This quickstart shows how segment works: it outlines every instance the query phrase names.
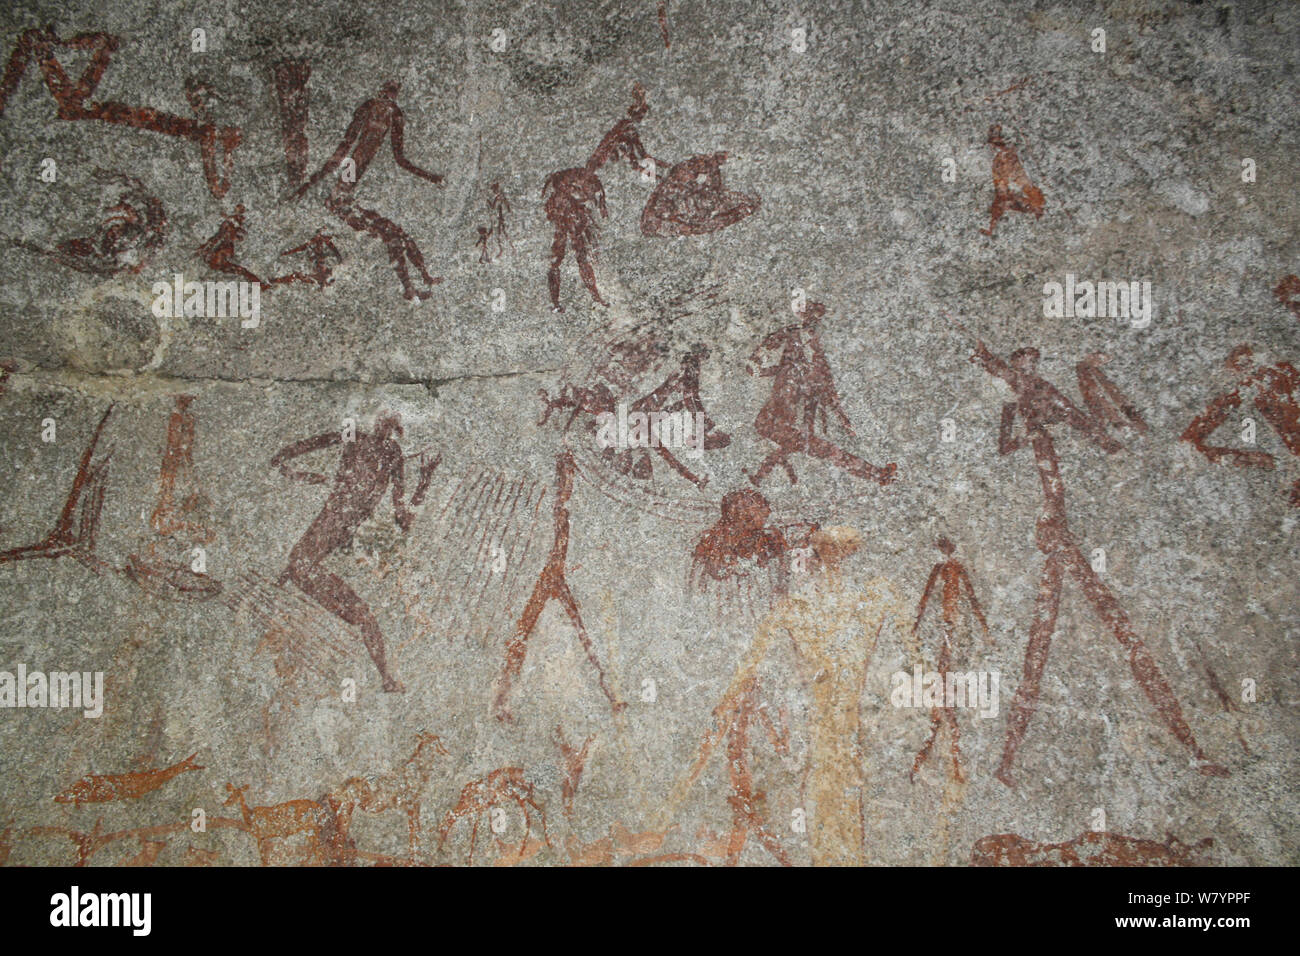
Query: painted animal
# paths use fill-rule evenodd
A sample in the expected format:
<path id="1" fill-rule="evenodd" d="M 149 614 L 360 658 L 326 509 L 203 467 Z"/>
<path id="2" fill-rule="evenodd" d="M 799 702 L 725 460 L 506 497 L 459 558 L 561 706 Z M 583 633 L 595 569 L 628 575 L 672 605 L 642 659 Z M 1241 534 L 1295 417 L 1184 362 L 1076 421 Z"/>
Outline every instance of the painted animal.
<path id="1" fill-rule="evenodd" d="M 371 780 L 354 776 L 323 799 L 334 815 L 337 831 L 336 838 L 346 843 L 353 813 L 358 809 L 373 814 L 399 809 L 407 814 L 410 859 L 415 862 L 420 851 L 421 829 L 421 800 L 434 766 L 441 757 L 448 756 L 448 751 L 436 734 L 418 733 L 415 751 L 398 769 Z"/>
<path id="2" fill-rule="evenodd" d="M 299 799 L 268 806 L 249 806 L 246 800 L 247 785 L 237 788 L 228 782 L 227 787 L 229 795 L 223 806 L 239 806 L 245 830 L 253 835 L 257 843 L 262 865 L 277 865 L 286 862 L 285 855 L 276 853 L 277 845 L 275 841 L 307 833 L 310 852 L 308 856 L 310 862 L 324 862 L 324 848 L 321 844 L 321 833 L 331 831 L 335 820 L 329 809 L 316 801 Z"/>
<path id="3" fill-rule="evenodd" d="M 78 807 L 83 803 L 95 803 L 138 798 L 159 788 L 181 773 L 206 769 L 194 763 L 196 753 L 171 767 L 116 775 L 88 775 L 66 790 L 53 798 L 56 802 L 73 804 Z"/>
<path id="4" fill-rule="evenodd" d="M 1029 840 L 1014 834 L 1000 834 L 981 838 L 974 844 L 971 861 L 973 866 L 1060 866 L 1083 867 L 1118 866 L 1187 866 L 1198 865 L 1193 857 L 1196 852 L 1213 845 L 1213 838 L 1207 838 L 1195 844 L 1185 844 L 1170 835 L 1165 843 L 1101 831 L 1089 831 L 1072 840 L 1059 843 L 1042 843 Z"/>

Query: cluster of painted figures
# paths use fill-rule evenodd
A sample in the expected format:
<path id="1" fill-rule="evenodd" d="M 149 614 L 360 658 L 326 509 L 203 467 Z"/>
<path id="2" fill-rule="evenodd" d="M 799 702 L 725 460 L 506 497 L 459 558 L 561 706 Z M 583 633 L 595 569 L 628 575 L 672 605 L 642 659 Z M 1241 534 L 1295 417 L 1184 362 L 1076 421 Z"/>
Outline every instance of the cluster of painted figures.
<path id="1" fill-rule="evenodd" d="M 439 847 L 464 823 L 472 862 L 485 821 L 501 862 L 519 862 L 550 848 L 570 863 L 738 862 L 751 835 L 776 861 L 791 862 L 754 780 L 752 732 L 761 729 L 778 755 L 790 759 L 787 723 L 763 702 L 759 669 L 778 637 L 785 634 L 808 678 L 811 717 L 804 793 L 814 863 L 861 863 L 863 839 L 863 760 L 858 704 L 877 636 L 890 625 L 918 634 L 931 599 L 938 595 L 941 633 L 934 658 L 941 675 L 958 667 L 963 595 L 987 640 L 990 631 L 970 576 L 945 537 L 913 618 L 890 581 L 850 586 L 841 569 L 862 542 L 854 529 L 775 517 L 761 487 L 778 467 L 794 485 L 796 455 L 810 456 L 881 487 L 902 478 L 894 462 L 877 465 L 833 443 L 831 423 L 854 439 L 820 335 L 826 307 L 809 300 L 790 323 L 757 341 L 747 370 L 773 383 L 752 424 L 772 450 L 747 473 L 749 483 L 708 504 L 710 524 L 691 547 L 688 591 L 759 608 L 757 637 L 713 715 L 712 725 L 651 829 L 636 834 L 617 824 L 593 842 L 572 831 L 562 848 L 553 843 L 541 797 L 521 766 L 505 766 L 466 784 L 438 827 Z M 197 423 L 191 395 L 178 395 L 171 413 L 149 532 L 120 568 L 99 556 L 95 540 L 113 452 L 101 443 L 114 406 L 105 410 L 83 451 L 72 486 L 50 533 L 39 541 L 0 552 L 0 563 L 71 556 L 97 573 L 120 573 L 159 599 L 215 602 L 254 614 L 280 653 L 275 670 L 287 686 L 301 687 L 314 664 L 304 636 L 285 623 L 293 587 L 344 627 L 336 656 L 358 635 L 387 692 L 402 692 L 379 622 L 365 601 L 327 562 L 351 549 L 387 495 L 400 532 L 410 533 L 442 462 L 441 455 L 405 453 L 399 416 L 384 411 L 368 430 L 328 431 L 291 443 L 268 462 L 288 480 L 330 487 L 328 495 L 274 583 L 251 574 L 223 583 L 191 557 L 215 540 L 210 503 L 193 471 Z M 999 454 L 1031 449 L 1044 496 L 1035 539 L 1044 559 L 1021 677 L 1009 713 L 997 779 L 1013 788 L 1016 758 L 1035 713 L 1064 585 L 1070 579 L 1119 644 L 1155 715 L 1203 775 L 1229 775 L 1198 744 L 1168 681 L 1071 531 L 1054 431 L 1062 425 L 1110 455 L 1123 448 L 1117 434 L 1149 430 L 1141 414 L 1104 372 L 1105 355 L 1088 355 L 1077 364 L 1078 404 L 1039 374 L 1037 349 L 1021 348 L 1003 358 L 973 336 L 972 363 L 1008 384 L 1014 396 L 1001 410 Z M 666 447 L 593 451 L 597 418 L 623 405 L 635 413 L 691 413 L 704 422 L 703 449 L 723 449 L 732 442 L 703 408 L 699 374 L 711 351 L 695 343 L 660 385 L 643 392 L 629 384 L 657 371 L 670 348 L 652 332 L 609 343 L 596 380 L 566 382 L 554 396 L 543 389 L 540 427 L 556 421 L 564 434 L 550 488 L 553 530 L 549 552 L 516 615 L 493 693 L 493 713 L 507 724 L 537 622 L 553 600 L 567 616 L 614 715 L 626 708 L 600 660 L 569 582 L 570 502 L 578 475 L 604 491 L 615 485 L 650 497 L 656 457 L 698 493 L 709 483 Z M 639 83 L 631 105 L 583 164 L 546 177 L 541 202 L 554 231 L 547 281 L 551 308 L 561 313 L 561 266 L 570 252 L 592 301 L 604 305 L 594 271 L 599 219 L 608 217 L 600 170 L 621 161 L 655 184 L 640 219 L 644 236 L 703 235 L 735 225 L 760 210 L 759 198 L 723 187 L 721 151 L 668 164 L 648 154 L 637 129 L 650 110 Z M 251 834 L 263 863 L 426 863 L 420 807 L 431 775 L 447 749 L 436 735 L 421 733 L 408 760 L 379 778 L 351 778 L 317 798 L 250 807 L 246 786 L 226 785 L 232 814 L 206 823 Z M 436 186 L 444 179 L 406 159 L 398 83 L 390 82 L 358 107 L 336 150 L 308 176 L 308 62 L 282 59 L 271 68 L 289 179 L 282 200 L 297 199 L 328 180 L 323 208 L 352 229 L 382 241 L 406 299 L 421 300 L 439 283 L 405 228 L 357 202 L 356 186 L 387 139 L 398 167 Z M 197 143 L 212 196 L 227 195 L 242 131 L 211 119 L 214 90 L 199 78 L 185 83 L 193 118 L 91 98 L 119 42 L 103 32 L 61 39 L 48 27 L 21 34 L 0 83 L 0 116 L 31 63 L 38 66 L 62 120 L 102 121 Z M 1247 394 L 1290 452 L 1300 454 L 1300 374 L 1287 362 L 1259 366 L 1244 345 L 1226 359 L 1235 380 L 1180 436 L 1212 461 L 1272 469 L 1272 454 L 1210 443 Z M 46 247 L 20 246 L 95 276 L 140 271 L 163 243 L 168 220 L 160 202 L 134 177 L 101 172 L 102 181 L 123 187 L 96 233 Z M 972 860 L 981 863 L 1186 863 L 1200 847 L 1090 832 L 1064 844 L 1033 844 L 1008 833 L 977 841 Z M 197 252 L 212 269 L 262 285 L 329 284 L 341 254 L 323 229 L 282 255 L 308 255 L 311 269 L 267 278 L 237 260 L 247 210 L 239 203 Z M 725 752 L 732 825 L 722 834 L 700 832 L 689 852 L 664 851 L 676 812 L 720 745 Z M 0 864 L 21 838 L 60 836 L 72 841 L 79 866 L 115 843 L 139 848 L 127 863 L 152 863 L 190 820 L 115 832 L 40 826 L 0 833 Z M 1042 217 L 1047 202 L 997 125 L 989 131 L 994 192 L 986 236 L 1009 211 Z M 191 758 L 166 768 L 88 777 L 54 799 L 75 806 L 143 797 L 196 766 Z M 406 858 L 363 851 L 351 836 L 355 812 L 405 812 L 410 840 Z M 964 784 L 956 708 L 938 705 L 910 772 L 914 781 L 945 729 L 949 740 L 949 784 Z M 494 181 L 477 244 L 484 265 L 512 249 L 506 193 Z M 489 500 L 532 501 L 525 481 L 474 484 L 467 476 L 447 497 L 442 522 L 476 493 L 475 514 L 490 513 Z M 570 822 L 593 737 L 574 748 L 557 727 L 563 813 Z M 478 534 L 474 562 L 523 562 L 500 548 L 510 518 Z M 340 457 L 334 475 L 294 468 L 295 459 L 335 449 Z M 1286 276 L 1273 292 L 1300 318 L 1300 277 Z M 89 60 L 79 78 L 69 78 L 58 56 L 75 51 Z M 516 811 L 519 840 L 502 839 L 502 808 Z M 212 863 L 217 852 L 189 845 L 186 862 Z M 1207 661 L 1207 674 L 1226 709 L 1234 706 Z M 407 463 L 417 457 L 418 474 L 407 497 Z M 16 367 L 0 365 L 0 392 Z M 1291 506 L 1300 506 L 1299 480 L 1289 491 Z M 849 629 L 863 637 L 846 643 L 835 638 Z"/>

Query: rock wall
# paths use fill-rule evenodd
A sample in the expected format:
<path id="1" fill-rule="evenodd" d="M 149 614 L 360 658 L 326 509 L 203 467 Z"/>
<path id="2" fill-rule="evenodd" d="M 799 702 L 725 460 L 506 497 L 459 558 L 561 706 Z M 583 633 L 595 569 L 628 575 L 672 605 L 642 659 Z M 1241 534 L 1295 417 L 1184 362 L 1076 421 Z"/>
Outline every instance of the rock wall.
<path id="1" fill-rule="evenodd" d="M 704 2 L 95 4 L 14 1 L 0 15 L 6 69 L 0 90 L 0 376 L 0 863 L 979 864 L 1295 864 L 1300 445 L 1297 57 L 1300 7 L 1284 2 Z"/>

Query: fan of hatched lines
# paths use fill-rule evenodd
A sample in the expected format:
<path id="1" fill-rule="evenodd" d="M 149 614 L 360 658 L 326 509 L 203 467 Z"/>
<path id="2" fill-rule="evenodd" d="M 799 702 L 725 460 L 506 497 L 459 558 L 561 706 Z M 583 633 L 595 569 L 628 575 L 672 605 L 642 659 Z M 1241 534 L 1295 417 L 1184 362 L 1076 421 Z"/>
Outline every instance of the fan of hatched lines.
<path id="1" fill-rule="evenodd" d="M 280 659 L 280 664 L 324 681 L 333 681 L 343 674 L 353 672 L 355 663 L 365 658 L 364 644 L 359 630 L 350 626 L 291 585 L 281 585 L 256 570 L 244 570 L 237 575 L 234 587 L 224 588 L 219 600 L 234 612 L 253 621 L 257 631 L 264 636 L 258 650 L 268 646 Z"/>
<path id="2" fill-rule="evenodd" d="M 416 521 L 407 544 L 407 555 L 395 577 L 406 610 L 410 632 L 398 647 L 438 638 L 476 640 L 483 645 L 513 625 L 550 545 L 550 522 L 542 507 L 548 488 L 532 478 L 495 469 L 470 467 L 453 486 L 435 515 L 431 507 Z"/>

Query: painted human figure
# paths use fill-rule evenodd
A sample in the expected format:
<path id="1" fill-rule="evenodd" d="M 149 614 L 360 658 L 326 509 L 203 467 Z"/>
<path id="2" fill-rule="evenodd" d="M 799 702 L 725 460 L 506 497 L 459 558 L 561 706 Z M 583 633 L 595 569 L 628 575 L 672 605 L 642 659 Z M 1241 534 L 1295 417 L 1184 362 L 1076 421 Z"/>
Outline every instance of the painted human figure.
<path id="1" fill-rule="evenodd" d="M 813 865 L 864 865 L 864 799 L 868 791 L 860 714 L 864 684 L 879 635 L 887 624 L 897 623 L 904 612 L 891 581 L 877 577 L 858 589 L 847 580 L 845 565 L 861 546 L 861 535 L 852 528 L 835 526 L 815 529 L 810 535 L 811 556 L 807 579 L 762 620 L 751 646 L 714 713 L 714 727 L 706 737 L 693 766 L 673 790 L 661 814 L 666 818 L 675 813 L 703 769 L 717 740 L 727 736 L 733 824 L 729 845 L 731 863 L 737 859 L 748 835 L 753 832 L 771 854 L 784 864 L 787 856 L 765 824 L 763 793 L 754 791 L 747 732 L 756 718 L 764 722 L 777 753 L 788 755 L 785 729 L 778 731 L 759 699 L 759 670 L 777 641 L 789 637 L 808 686 L 808 762 L 803 794 L 808 810 L 808 843 Z"/>
<path id="2" fill-rule="evenodd" d="M 548 274 L 548 288 L 554 313 L 562 313 L 566 310 L 560 303 L 560 267 L 571 247 L 582 280 L 595 302 L 607 306 L 598 289 L 592 264 L 599 239 L 596 211 L 605 219 L 608 215 L 603 185 L 590 165 L 557 171 L 547 178 L 542 194 L 546 216 L 555 228 Z"/>
<path id="3" fill-rule="evenodd" d="M 1010 771 L 1037 704 L 1066 574 L 1075 580 L 1087 601 L 1128 653 L 1130 670 L 1168 731 L 1191 751 L 1199 773 L 1226 777 L 1228 770 L 1209 761 L 1197 743 L 1174 694 L 1122 608 L 1081 551 L 1068 525 L 1064 484 L 1050 428 L 1064 424 L 1108 453 L 1118 452 L 1123 445 L 1107 432 L 1106 424 L 1084 413 L 1037 372 L 1039 352 L 1032 348 L 1018 349 L 1005 361 L 979 342 L 970 360 L 1009 384 L 1016 399 L 1003 405 L 999 437 L 999 454 L 1008 455 L 1027 445 L 1033 450 L 1044 495 L 1044 506 L 1037 523 L 1036 544 L 1045 557 L 1026 654 L 1023 675 L 1012 705 L 1001 763 L 995 776 L 1010 788 L 1016 785 Z M 1016 419 L 1023 421 L 1024 432 L 1015 435 Z"/>
<path id="4" fill-rule="evenodd" d="M 700 440 L 700 450 L 713 450 L 728 446 L 732 440 L 729 435 L 716 429 L 716 424 L 706 413 L 700 393 L 700 374 L 703 361 L 710 356 L 709 348 L 697 343 L 682 358 L 680 368 L 671 374 L 656 388 L 628 406 L 630 412 L 690 415 L 693 421 L 703 421 L 703 431 Z M 698 476 L 684 465 L 679 458 L 661 444 L 656 444 L 653 449 L 675 472 L 702 489 L 707 483 L 707 476 Z M 648 472 L 637 477 L 649 477 Z"/>
<path id="5" fill-rule="evenodd" d="M 595 416 L 604 413 L 613 413 L 617 406 L 617 399 L 608 385 L 599 382 L 593 386 L 577 386 L 570 384 L 564 384 L 553 399 L 545 389 L 538 389 L 544 408 L 537 425 L 544 425 L 549 421 L 551 414 L 557 411 L 572 409 L 572 413 L 564 424 L 563 430 L 568 431 L 580 413 Z"/>
<path id="6" fill-rule="evenodd" d="M 499 720 L 507 721 L 514 720 L 509 708 L 509 699 L 513 684 L 520 675 L 527 652 L 527 643 L 534 631 L 542 612 L 551 600 L 558 601 L 572 622 L 588 659 L 596 672 L 599 688 L 609 701 L 616 714 L 628 706 L 619 701 L 607 685 L 606 677 L 582 620 L 579 608 L 566 580 L 567 555 L 570 533 L 570 518 L 568 503 L 573 491 L 577 465 L 571 452 L 566 449 L 557 456 L 553 511 L 555 527 L 553 546 L 515 629 L 515 633 L 507 644 L 504 665 L 498 680 L 494 709 Z"/>
<path id="7" fill-rule="evenodd" d="M 669 164 L 656 159 L 648 153 L 640 139 L 638 125 L 649 113 L 646 91 L 640 83 L 633 83 L 633 102 L 624 116 L 605 134 L 590 158 L 587 165 L 594 170 L 610 162 L 626 161 L 630 168 L 641 173 L 652 172 L 657 175 L 659 169 L 667 169 Z"/>
<path id="8" fill-rule="evenodd" d="M 391 80 L 381 86 L 377 95 L 363 102 L 357 109 L 335 152 L 318 171 L 288 194 L 292 198 L 299 197 L 323 179 L 343 169 L 325 200 L 326 208 L 357 232 L 365 232 L 384 243 L 406 299 L 423 300 L 432 294 L 428 289 L 417 290 L 412 282 L 408 268 L 408 262 L 417 268 L 427 287 L 442 281 L 428 273 L 421 251 L 407 232 L 391 220 L 370 209 L 359 206 L 354 197 L 356 187 L 386 139 L 390 142 L 394 159 L 398 167 L 418 177 L 441 187 L 444 177 L 428 171 L 410 161 L 404 153 L 405 115 L 396 102 L 400 84 Z"/>
<path id="9" fill-rule="evenodd" d="M 175 406 L 168 420 L 167 435 L 158 477 L 158 496 L 148 522 L 153 534 L 145 537 L 142 548 L 128 557 L 126 574 L 150 593 L 170 599 L 203 600 L 221 593 L 222 585 L 206 572 L 206 563 L 195 564 L 195 560 L 216 537 L 211 524 L 211 501 L 201 488 L 194 464 L 194 450 L 197 438 L 198 419 L 191 408 L 195 395 L 174 395 Z"/>
<path id="10" fill-rule="evenodd" d="M 4 111 L 9 97 L 16 89 L 30 62 L 35 61 L 42 73 L 46 86 L 58 105 L 57 116 L 63 120 L 94 120 L 146 130 L 189 140 L 199 145 L 206 179 L 213 195 L 219 198 L 228 192 L 233 165 L 233 151 L 241 143 L 242 133 L 238 127 L 217 125 L 208 118 L 206 106 L 209 92 L 205 85 L 192 80 L 187 83 L 187 98 L 199 119 L 190 119 L 148 107 L 131 107 L 119 102 L 90 100 L 121 41 L 115 36 L 100 32 L 82 33 L 62 41 L 51 27 L 29 29 L 21 35 L 10 57 L 0 84 L 0 116 Z M 55 54 L 59 50 L 87 53 L 88 63 L 74 83 Z M 220 170 L 217 159 L 218 144 L 222 152 Z"/>
<path id="11" fill-rule="evenodd" d="M 761 685 L 753 668 L 742 669 L 713 713 L 714 726 L 702 742 L 693 765 L 678 789 L 683 792 L 695 783 L 720 740 L 724 742 L 729 788 L 727 800 L 732 816 L 731 828 L 724 840 L 726 865 L 736 866 L 749 838 L 753 836 L 765 850 L 783 866 L 792 866 L 791 860 L 767 820 L 765 792 L 756 789 L 751 763 L 753 752 L 750 735 L 756 723 L 763 729 L 774 750 L 780 755 L 789 755 L 788 731 L 773 720 L 766 705 L 761 703 Z"/>
<path id="12" fill-rule="evenodd" d="M 496 238 L 497 254 L 498 258 L 504 254 L 506 244 L 514 252 L 513 242 L 510 238 L 507 219 L 511 208 L 507 198 L 499 182 L 493 182 L 490 187 L 491 195 L 489 202 L 489 209 L 494 218 L 490 232 Z"/>
<path id="13" fill-rule="evenodd" d="M 1045 205 L 1045 198 L 1041 190 L 1033 185 L 1024 169 L 1016 149 L 1005 140 L 1000 124 L 989 128 L 987 142 L 993 148 L 992 175 L 995 194 L 990 207 L 990 222 L 988 228 L 979 230 L 982 234 L 991 237 L 998 222 L 1007 212 L 1029 213 L 1041 219 Z"/>
<path id="14" fill-rule="evenodd" d="M 784 468 L 791 483 L 797 483 L 797 477 L 789 460 L 793 454 L 802 453 L 829 461 L 852 474 L 885 485 L 894 480 L 897 465 L 890 463 L 881 468 L 847 452 L 817 434 L 818 428 L 827 431 L 827 411 L 831 412 L 851 437 L 857 435 L 842 406 L 820 339 L 820 322 L 826 311 L 821 303 L 809 302 L 800 313 L 801 321 L 769 334 L 750 357 L 749 372 L 774 379 L 771 393 L 755 419 L 755 427 L 760 435 L 777 445 L 749 478 L 757 486 L 778 463 Z M 769 350 L 780 350 L 778 364 L 766 367 L 761 366 L 761 354 Z"/>
<path id="15" fill-rule="evenodd" d="M 751 655 L 757 660 L 775 640 L 788 637 L 798 658 L 807 696 L 808 763 L 803 792 L 808 818 L 808 841 L 813 865 L 865 865 L 865 809 L 870 789 L 861 720 L 861 703 L 867 676 L 879 637 L 885 626 L 900 627 L 907 615 L 893 582 L 878 576 L 857 587 L 849 573 L 849 561 L 862 545 L 862 535 L 855 529 L 843 526 L 819 527 L 809 535 L 810 554 L 806 575 L 760 624 Z"/>
<path id="16" fill-rule="evenodd" d="M 666 413 L 681 412 L 704 416 L 705 434 L 702 448 L 709 450 L 727 447 L 732 439 L 727 433 L 716 430 L 716 423 L 706 412 L 700 392 L 702 364 L 711 354 L 707 346 L 697 343 L 690 348 L 682 358 L 679 370 L 671 374 L 663 383 L 637 403 L 633 410 L 657 411 Z"/>
<path id="17" fill-rule="evenodd" d="M 199 247 L 198 251 L 203 261 L 216 271 L 236 276 L 247 281 L 258 283 L 264 293 L 276 286 L 296 283 L 315 284 L 322 289 L 332 281 L 332 270 L 330 260 L 341 261 L 341 257 L 330 236 L 320 231 L 305 242 L 281 253 L 281 258 L 305 252 L 312 259 L 313 267 L 310 274 L 296 271 L 270 279 L 263 279 L 235 260 L 236 246 L 247 237 L 246 210 L 243 204 L 237 204 L 232 214 L 224 218 L 215 233 Z"/>
<path id="18" fill-rule="evenodd" d="M 310 59 L 302 57 L 284 57 L 270 65 L 280 123 L 282 141 L 285 154 L 287 175 L 291 185 L 297 186 L 305 180 L 307 174 L 309 146 L 307 131 L 310 111 L 309 82 L 311 71 Z"/>
<path id="19" fill-rule="evenodd" d="M 953 646 L 960 617 L 960 603 L 963 587 L 971 609 L 984 632 L 985 640 L 989 640 L 988 626 L 967 571 L 961 562 L 952 557 L 956 547 L 949 539 L 941 537 L 935 545 L 945 557 L 943 561 L 935 564 L 930 574 L 918 607 L 917 617 L 912 629 L 914 636 L 919 628 L 935 586 L 941 584 L 941 616 L 943 635 L 937 664 L 939 673 L 945 684 L 952 665 Z M 964 782 L 960 761 L 959 730 L 956 708 L 951 706 L 932 707 L 930 735 L 915 759 L 910 777 L 915 783 L 915 777 L 937 740 L 941 727 L 946 724 L 949 731 L 953 778 L 958 782 Z"/>
<path id="20" fill-rule="evenodd" d="M 697 343 L 682 357 L 679 369 L 673 372 L 655 389 L 627 405 L 628 413 L 690 415 L 693 422 L 703 421 L 702 450 L 713 450 L 730 445 L 730 435 L 716 429 L 716 424 L 706 412 L 700 392 L 700 374 L 703 361 L 711 355 L 707 347 Z M 553 411 L 568 409 L 574 410 L 563 428 L 568 429 L 581 412 L 591 416 L 617 414 L 618 400 L 608 385 L 599 381 L 594 387 L 565 385 L 554 399 L 543 389 L 539 391 L 545 407 L 538 425 L 547 423 Z M 656 443 L 651 449 L 629 448 L 621 451 L 608 446 L 601 453 L 617 471 L 641 480 L 649 479 L 654 474 L 649 452 L 653 451 L 677 473 L 702 489 L 707 483 L 707 476 L 697 476 L 668 448 Z M 640 452 L 640 457 L 633 463 L 634 452 Z"/>
<path id="21" fill-rule="evenodd" d="M 312 263 L 311 272 L 305 273 L 296 271 L 273 279 L 271 284 L 289 284 L 295 282 L 307 284 L 314 283 L 321 289 L 333 282 L 333 268 L 330 261 L 336 264 L 342 261 L 342 257 L 333 241 L 333 236 L 319 229 L 314 235 L 303 243 L 279 253 L 281 258 L 303 253 L 307 254 Z"/>
<path id="22" fill-rule="evenodd" d="M 1250 450 L 1209 444 L 1210 437 L 1225 421 L 1230 412 L 1243 406 L 1242 390 L 1253 391 L 1253 404 L 1293 455 L 1300 455 L 1300 373 L 1290 362 L 1279 362 L 1270 366 L 1256 365 L 1251 347 L 1243 345 L 1234 349 L 1225 361 L 1225 367 L 1239 378 L 1233 388 L 1211 399 L 1205 411 L 1194 419 L 1181 436 L 1182 441 L 1188 442 L 1212 462 L 1227 460 L 1241 467 L 1254 467 L 1271 470 L 1276 466 L 1274 456 L 1261 450 Z M 1289 503 L 1300 508 L 1300 478 L 1290 489 Z"/>
<path id="23" fill-rule="evenodd" d="M 249 282 L 257 284 L 265 289 L 269 284 L 235 260 L 235 247 L 247 237 L 245 207 L 242 203 L 236 205 L 232 214 L 223 218 L 216 232 L 198 248 L 199 254 L 205 263 L 216 271 L 236 276 Z"/>
<path id="24" fill-rule="evenodd" d="M 548 279 L 548 285 L 553 312 L 565 312 L 559 301 L 560 285 L 560 267 L 571 247 L 582 280 L 595 302 L 608 306 L 598 291 L 592 262 L 596 255 L 599 236 L 596 214 L 608 219 L 604 188 L 596 172 L 607 163 L 625 160 L 635 170 L 658 169 L 660 164 L 649 155 L 640 141 L 637 125 L 649 112 L 644 88 L 638 83 L 633 88 L 634 99 L 626 114 L 603 138 L 584 166 L 557 171 L 547 178 L 542 193 L 546 215 L 555 228 Z"/>
<path id="25" fill-rule="evenodd" d="M 326 484 L 329 480 L 325 475 L 291 469 L 289 461 L 302 455 L 342 445 L 342 457 L 330 494 L 316 518 L 293 548 L 280 583 L 290 581 L 343 621 L 360 629 L 365 647 L 380 674 L 385 692 L 404 692 L 404 687 L 392 674 L 388 665 L 384 640 L 378 623 L 366 603 L 341 578 L 322 567 L 328 556 L 350 546 L 357 529 L 370 518 L 390 486 L 396 524 L 405 532 L 415 520 L 404 499 L 404 461 L 402 449 L 393 436 L 403 435 L 399 415 L 387 412 L 378 418 L 373 433 L 358 431 L 350 441 L 340 431 L 331 431 L 291 444 L 277 453 L 270 462 L 287 478 L 311 484 Z"/>
<path id="26" fill-rule="evenodd" d="M 182 535 L 187 543 L 204 544 L 211 542 L 214 536 L 209 524 L 210 501 L 201 489 L 195 473 L 193 454 L 197 433 L 197 418 L 190 408 L 195 396 L 182 394 L 175 396 L 175 408 L 169 418 L 166 444 L 159 474 L 159 492 L 156 506 L 150 518 L 150 525 L 159 536 Z"/>

